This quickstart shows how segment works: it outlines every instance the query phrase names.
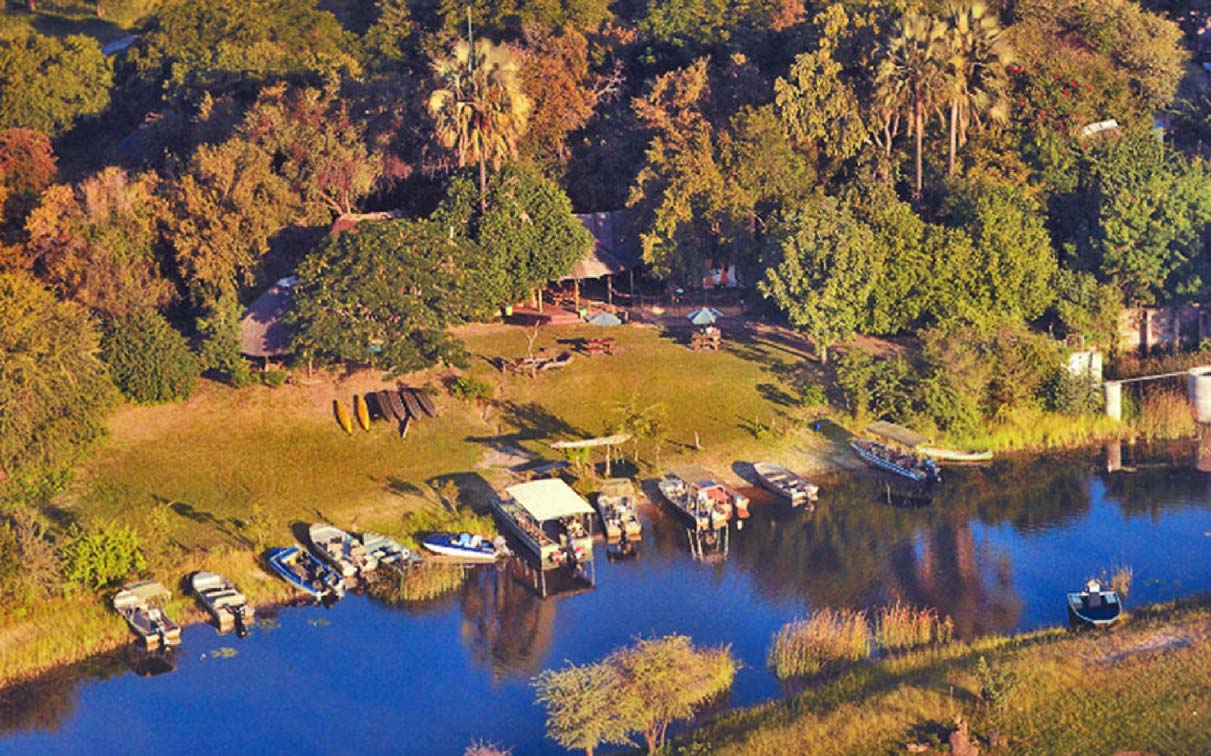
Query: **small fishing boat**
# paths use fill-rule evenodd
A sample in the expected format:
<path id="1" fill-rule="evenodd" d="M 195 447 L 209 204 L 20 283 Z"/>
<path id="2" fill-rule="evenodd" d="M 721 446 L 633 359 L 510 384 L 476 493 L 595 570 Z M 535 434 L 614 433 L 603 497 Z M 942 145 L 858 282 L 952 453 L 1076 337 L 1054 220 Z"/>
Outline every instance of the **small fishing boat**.
<path id="1" fill-rule="evenodd" d="M 344 581 L 338 573 L 301 547 L 297 545 L 274 549 L 268 555 L 268 565 L 288 583 L 299 590 L 313 596 L 318 602 L 343 597 L 345 590 Z"/>
<path id="2" fill-rule="evenodd" d="M 359 424 L 363 429 L 368 431 L 370 428 L 370 415 L 368 406 L 365 399 L 362 395 L 358 394 L 354 396 L 354 402 L 355 414 Z"/>
<path id="3" fill-rule="evenodd" d="M 422 561 L 421 557 L 388 536 L 372 533 L 366 533 L 361 536 L 362 544 L 368 553 L 371 560 L 375 561 L 379 567 L 386 567 L 401 572 L 405 571 L 414 564 Z"/>
<path id="4" fill-rule="evenodd" d="M 1085 591 L 1067 594 L 1069 612 L 1074 621 L 1100 628 L 1109 627 L 1121 618 L 1123 610 L 1122 602 L 1116 591 L 1104 590 L 1099 580 L 1092 579 L 1086 582 Z"/>
<path id="5" fill-rule="evenodd" d="M 319 556 L 337 569 L 343 577 L 348 578 L 371 572 L 377 567 L 377 563 L 371 556 L 364 545 L 350 534 L 327 523 L 318 523 L 310 526 L 309 537 Z"/>
<path id="6" fill-rule="evenodd" d="M 435 404 L 429 395 L 424 391 L 416 389 L 409 389 L 422 409 L 429 417 L 437 417 L 437 409 Z"/>
<path id="7" fill-rule="evenodd" d="M 194 574 L 191 579 L 191 585 L 194 593 L 215 620 L 221 633 L 227 632 L 234 628 L 240 637 L 247 635 L 247 628 L 254 616 L 254 611 L 243 594 L 237 591 L 233 583 L 227 578 L 212 572 L 201 571 Z"/>
<path id="8" fill-rule="evenodd" d="M 423 415 L 423 410 L 413 391 L 407 388 L 403 388 L 397 392 L 403 401 L 409 416 L 417 420 L 421 419 Z"/>
<path id="9" fill-rule="evenodd" d="M 630 479 L 622 478 L 612 478 L 605 481 L 594 502 L 602 521 L 608 541 L 618 541 L 625 536 L 627 540 L 639 539 L 641 532 L 641 525 L 636 512 L 637 493 L 634 485 Z"/>
<path id="10" fill-rule="evenodd" d="M 148 650 L 180 644 L 181 626 L 166 615 L 163 606 L 172 595 L 159 581 L 147 580 L 127 584 L 114 596 L 113 607 L 120 613 Z"/>
<path id="11" fill-rule="evenodd" d="M 792 507 L 797 507 L 803 504 L 816 501 L 818 497 L 819 488 L 801 476 L 780 465 L 766 462 L 758 462 L 753 465 L 756 474 L 762 486 L 776 495 L 788 501 Z"/>
<path id="12" fill-rule="evenodd" d="M 450 533 L 434 533 L 422 539 L 422 546 L 433 553 L 463 561 L 474 562 L 493 562 L 498 558 L 508 555 L 503 547 L 503 541 L 499 544 L 482 536 L 465 533 L 458 534 Z"/>
<path id="13" fill-rule="evenodd" d="M 914 454 L 899 453 L 880 443 L 864 439 L 850 441 L 850 446 L 862 460 L 873 466 L 920 483 L 941 481 L 941 473 L 935 462 L 929 458 L 921 458 Z"/>
<path id="14" fill-rule="evenodd" d="M 657 484 L 661 494 L 685 516 L 697 530 L 723 528 L 734 514 L 741 519 L 748 518 L 748 499 L 719 481 L 715 475 L 699 466 L 691 465 L 673 470 Z"/>
<path id="15" fill-rule="evenodd" d="M 491 505 L 501 522 L 538 561 L 542 571 L 565 567 L 575 568 L 592 561 L 593 547 L 591 524 L 593 510 L 586 501 L 560 478 L 546 478 L 510 486 L 500 495 L 492 500 Z"/>

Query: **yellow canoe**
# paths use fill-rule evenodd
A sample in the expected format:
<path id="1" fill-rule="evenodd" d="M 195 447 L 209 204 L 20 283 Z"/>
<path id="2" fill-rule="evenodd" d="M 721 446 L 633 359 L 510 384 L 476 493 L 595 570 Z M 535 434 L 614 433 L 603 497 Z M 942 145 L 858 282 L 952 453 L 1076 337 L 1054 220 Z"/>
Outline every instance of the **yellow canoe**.
<path id="1" fill-rule="evenodd" d="M 358 422 L 363 429 L 368 431 L 370 428 L 370 419 L 368 406 L 364 398 L 361 394 L 355 394 L 354 399 L 354 404 L 355 412 Z"/>
<path id="2" fill-rule="evenodd" d="M 334 400 L 334 404 L 336 417 L 342 429 L 348 434 L 352 434 L 352 419 L 345 405 L 338 400 Z"/>

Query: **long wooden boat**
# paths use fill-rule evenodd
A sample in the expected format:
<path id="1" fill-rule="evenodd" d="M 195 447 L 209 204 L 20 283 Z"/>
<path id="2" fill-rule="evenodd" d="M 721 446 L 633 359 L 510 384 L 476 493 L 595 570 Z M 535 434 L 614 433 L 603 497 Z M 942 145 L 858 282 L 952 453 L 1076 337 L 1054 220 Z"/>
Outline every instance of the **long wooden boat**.
<path id="1" fill-rule="evenodd" d="M 342 576 L 297 544 L 292 546 L 274 549 L 268 554 L 268 563 L 271 569 L 284 579 L 288 584 L 320 601 L 324 601 L 342 597 L 345 592 L 345 586 Z"/>
<path id="2" fill-rule="evenodd" d="M 364 533 L 361 537 L 361 542 L 371 558 L 381 567 L 403 572 L 413 565 L 422 561 L 420 556 L 388 536 L 372 533 Z"/>
<path id="3" fill-rule="evenodd" d="M 923 458 L 911 453 L 898 453 L 880 443 L 864 439 L 857 439 L 850 442 L 850 446 L 862 460 L 873 466 L 920 483 L 941 481 L 941 473 L 935 462 L 927 457 Z"/>
<path id="4" fill-rule="evenodd" d="M 318 555 L 335 568 L 345 578 L 354 577 L 371 572 L 377 567 L 377 563 L 370 555 L 364 545 L 350 534 L 327 523 L 316 523 L 309 527 L 309 538 Z"/>
<path id="5" fill-rule="evenodd" d="M 793 507 L 816 501 L 818 497 L 819 488 L 801 476 L 778 464 L 766 462 L 757 462 L 753 466 L 759 481 L 762 486 L 776 495 L 786 500 Z"/>
<path id="6" fill-rule="evenodd" d="M 354 395 L 354 402 L 355 414 L 359 424 L 363 429 L 368 431 L 370 428 L 370 418 L 369 409 L 365 399 L 361 394 Z"/>
<path id="7" fill-rule="evenodd" d="M 159 581 L 146 580 L 127 584 L 114 596 L 113 606 L 123 617 L 148 650 L 180 644 L 181 626 L 165 614 L 163 606 L 172 595 Z"/>
<path id="8" fill-rule="evenodd" d="M 195 595 L 215 620 L 220 633 L 225 633 L 234 628 L 240 637 L 247 635 L 247 627 L 252 622 L 255 613 L 243 594 L 239 592 L 228 578 L 212 572 L 201 571 L 194 574 L 191 579 L 191 586 Z"/>
<path id="9" fill-rule="evenodd" d="M 420 405 L 425 414 L 431 417 L 437 417 L 437 409 L 435 404 L 430 396 L 425 391 L 417 389 L 410 389 L 416 400 Z"/>
<path id="10" fill-rule="evenodd" d="M 396 391 L 380 390 L 378 394 L 381 406 L 385 407 L 386 411 L 397 420 L 401 422 L 408 417 L 407 412 L 402 403 Z"/>
<path id="11" fill-rule="evenodd" d="M 433 553 L 461 561 L 490 563 L 507 554 L 499 548 L 496 543 L 479 535 L 447 533 L 433 533 L 422 539 L 422 546 Z"/>
<path id="12" fill-rule="evenodd" d="M 1068 607 L 1070 615 L 1075 622 L 1102 628 L 1111 626 L 1122 617 L 1123 607 L 1121 599 L 1115 591 L 1104 591 L 1099 580 L 1088 580 L 1084 591 L 1067 594 Z"/>
<path id="13" fill-rule="evenodd" d="M 991 461 L 994 457 L 993 451 L 989 450 L 978 452 L 966 452 L 930 446 L 919 446 L 917 450 L 922 454 L 937 460 L 962 463 L 978 463 Z"/>
<path id="14" fill-rule="evenodd" d="M 620 540 L 625 536 L 628 541 L 637 540 L 641 534 L 641 525 L 636 512 L 637 493 L 633 482 L 626 478 L 612 478 L 605 481 L 595 500 L 595 505 L 603 524 L 607 539 L 611 542 Z"/>
<path id="15" fill-rule="evenodd" d="M 413 418 L 417 420 L 421 419 L 424 413 L 422 408 L 419 402 L 414 395 L 411 389 L 404 388 L 397 392 L 402 399 L 409 415 Z"/>
<path id="16" fill-rule="evenodd" d="M 538 561 L 542 570 L 579 566 L 592 559 L 593 544 L 591 530 L 592 508 L 560 478 L 547 478 L 510 486 L 500 495 L 493 498 L 491 505 L 499 520 Z"/>

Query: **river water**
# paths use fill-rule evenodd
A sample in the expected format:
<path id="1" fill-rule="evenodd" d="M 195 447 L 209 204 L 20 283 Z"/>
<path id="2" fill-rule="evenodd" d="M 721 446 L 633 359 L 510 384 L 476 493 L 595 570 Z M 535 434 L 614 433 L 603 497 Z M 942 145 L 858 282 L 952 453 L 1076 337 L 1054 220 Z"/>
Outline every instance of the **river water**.
<path id="1" fill-rule="evenodd" d="M 905 507 L 874 474 L 828 480 L 815 512 L 794 511 L 754 492 L 753 517 L 731 536 L 726 557 L 702 562 L 691 557 L 683 529 L 656 504 L 643 508 L 644 536 L 637 559 L 613 562 L 597 548 L 595 588 L 541 599 L 510 569 L 475 568 L 460 589 L 440 599 L 401 609 L 353 594 L 332 607 L 288 607 L 275 612 L 242 640 L 202 625 L 185 628 L 182 647 L 168 673 L 146 676 L 132 672 L 128 653 L 105 656 L 0 694 L 0 753 L 227 752 L 351 753 L 363 749 L 414 754 L 459 754 L 474 740 L 493 741 L 521 754 L 564 753 L 544 737 L 543 710 L 535 705 L 530 679 L 542 669 L 593 660 L 641 635 L 685 633 L 701 644 L 730 644 L 744 666 L 725 705 L 746 705 L 783 694 L 763 662 L 772 635 L 780 626 L 817 606 L 866 608 L 898 599 L 935 608 L 953 618 L 962 637 L 1062 624 L 1066 618 L 1064 594 L 1092 576 L 1125 564 L 1135 571 L 1128 607 L 1211 590 L 1211 476 L 1192 469 L 1192 451 L 1184 447 L 1125 455 L 1133 471 L 1108 474 L 1093 454 L 1061 460 L 1000 462 L 988 468 L 949 471 L 938 496 L 927 506 Z"/>

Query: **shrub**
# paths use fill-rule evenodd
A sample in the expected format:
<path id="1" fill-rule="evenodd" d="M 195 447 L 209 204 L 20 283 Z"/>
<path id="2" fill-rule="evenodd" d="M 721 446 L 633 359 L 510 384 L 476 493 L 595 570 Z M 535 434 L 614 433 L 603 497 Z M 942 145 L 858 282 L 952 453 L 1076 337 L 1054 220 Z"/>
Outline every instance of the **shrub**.
<path id="1" fill-rule="evenodd" d="M 493 386 L 488 382 L 467 376 L 458 376 L 449 382 L 448 389 L 451 395 L 463 401 L 488 401 L 494 392 Z"/>
<path id="2" fill-rule="evenodd" d="M 1086 378 L 1076 376 L 1064 370 L 1060 370 L 1048 383 L 1046 389 L 1047 409 L 1069 415 L 1096 414 L 1102 409 L 1101 385 Z"/>
<path id="3" fill-rule="evenodd" d="M 288 373 L 283 370 L 273 369 L 264 371 L 261 377 L 264 384 L 271 388 L 276 388 L 284 385 L 288 378 Z"/>
<path id="4" fill-rule="evenodd" d="M 431 507 L 407 513 L 403 516 L 403 529 L 406 536 L 400 541 L 411 548 L 419 548 L 416 536 L 436 532 L 466 532 L 481 535 L 485 537 L 494 537 L 498 532 L 493 518 L 489 515 L 476 514 L 468 508 L 463 508 L 456 511 L 448 511 L 443 508 Z"/>
<path id="5" fill-rule="evenodd" d="M 146 562 L 140 547 L 138 534 L 133 527 L 109 521 L 86 530 L 75 525 L 67 538 L 62 549 L 64 576 L 66 580 L 83 584 L 99 589 L 113 584 L 146 567 Z"/>
<path id="6" fill-rule="evenodd" d="M 979 697 L 981 701 L 995 710 L 999 710 L 1004 708 L 1016 685 L 1016 675 L 1004 665 L 1000 664 L 990 665 L 982 654 L 978 660 L 975 673 L 979 687 Z"/>
<path id="7" fill-rule="evenodd" d="M 888 650 L 909 649 L 936 643 L 946 643 L 952 638 L 954 629 L 953 622 L 949 617 L 940 618 L 934 608 L 918 608 L 903 604 L 898 601 L 894 604 L 882 607 L 877 612 L 875 618 L 875 637 L 881 647 Z"/>
<path id="8" fill-rule="evenodd" d="M 806 408 L 822 408 L 828 406 L 828 398 L 823 385 L 819 383 L 805 382 L 797 383 L 796 388 L 798 399 L 801 405 Z"/>
<path id="9" fill-rule="evenodd" d="M 813 612 L 809 618 L 788 623 L 775 636 L 767 661 L 780 679 L 817 674 L 830 664 L 842 661 L 858 661 L 869 657 L 873 649 L 873 638 L 865 612 L 844 609 L 838 610 L 823 609 Z"/>
<path id="10" fill-rule="evenodd" d="M 169 325 L 162 316 L 152 311 L 144 311 L 116 319 L 109 324 L 101 342 L 101 357 L 108 366 L 114 382 L 126 397 L 140 404 L 151 404 L 188 398 L 195 385 L 199 369 L 197 360 L 190 350 L 183 336 Z"/>

